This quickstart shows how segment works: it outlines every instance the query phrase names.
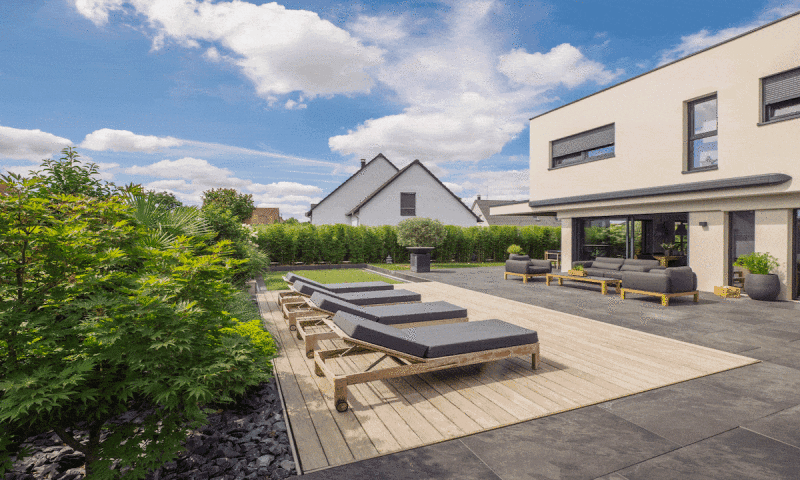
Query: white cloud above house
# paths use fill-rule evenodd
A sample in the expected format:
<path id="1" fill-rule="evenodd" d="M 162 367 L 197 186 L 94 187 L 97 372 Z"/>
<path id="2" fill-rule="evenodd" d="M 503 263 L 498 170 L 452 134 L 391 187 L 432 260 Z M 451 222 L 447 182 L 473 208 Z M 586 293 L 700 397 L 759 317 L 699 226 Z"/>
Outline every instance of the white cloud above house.
<path id="1" fill-rule="evenodd" d="M 95 131 L 87 135 L 79 147 L 97 151 L 134 152 L 144 152 L 151 153 L 173 147 L 184 145 L 184 141 L 171 137 L 160 137 L 149 135 L 139 135 L 129 131 L 104 128 Z"/>
<path id="2" fill-rule="evenodd" d="M 290 10 L 276 3 L 257 5 L 241 1 L 203 2 L 192 0 L 179 1 L 165 0 L 73 0 L 79 13 L 99 26 L 107 24 L 111 13 L 134 13 L 146 19 L 154 50 L 159 50 L 169 42 L 188 48 L 206 48 L 206 58 L 212 61 L 224 61 L 233 65 L 252 82 L 258 95 L 268 100 L 275 100 L 276 96 L 297 92 L 309 98 L 339 94 L 368 93 L 375 82 L 367 70 L 381 63 L 383 52 L 379 47 L 366 45 L 346 31 L 323 19 L 316 13 L 304 10 Z"/>
<path id="3" fill-rule="evenodd" d="M 38 161 L 44 158 L 48 158 L 59 152 L 66 147 L 72 144 L 71 140 L 36 129 L 31 130 L 27 129 L 21 129 L 4 126 L 0 126 L 0 158 L 4 158 L 16 160 L 21 160 Z"/>
<path id="4" fill-rule="evenodd" d="M 606 86 L 625 72 L 619 68 L 613 72 L 606 69 L 603 64 L 587 59 L 575 46 L 565 43 L 552 48 L 548 53 L 528 53 L 523 49 L 516 49 L 505 55 L 499 57 L 499 70 L 515 83 L 525 85 L 548 88 L 563 85 L 572 88 L 590 81 Z"/>

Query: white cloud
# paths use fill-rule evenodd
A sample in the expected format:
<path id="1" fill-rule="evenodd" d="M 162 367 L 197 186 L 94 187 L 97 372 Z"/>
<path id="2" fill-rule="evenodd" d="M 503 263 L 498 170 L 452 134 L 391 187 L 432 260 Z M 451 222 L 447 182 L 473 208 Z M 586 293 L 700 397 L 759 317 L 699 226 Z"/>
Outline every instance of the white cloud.
<path id="1" fill-rule="evenodd" d="M 380 16 L 365 16 L 363 15 L 356 18 L 356 20 L 348 25 L 348 29 L 357 36 L 362 39 L 381 44 L 396 42 L 405 38 L 408 34 L 405 27 L 406 21 L 406 17 L 394 17 L 386 15 Z"/>
<path id="2" fill-rule="evenodd" d="M 259 96 L 266 99 L 298 91 L 309 97 L 369 92 L 374 82 L 367 70 L 381 63 L 383 51 L 377 47 L 365 45 L 346 31 L 319 17 L 316 13 L 303 10 L 290 10 L 274 2 L 258 5 L 235 0 L 214 3 L 191 0 L 130 0 L 124 3 L 120 0 L 73 0 L 78 11 L 99 26 L 107 23 L 109 12 L 126 10 L 125 5 L 146 18 L 152 34 L 154 49 L 160 49 L 169 39 L 187 48 L 195 48 L 208 43 L 213 44 L 214 50 L 206 50 L 206 57 L 213 61 L 224 59 L 236 65 L 254 85 Z M 217 49 L 223 49 L 231 55 L 221 55 Z"/>
<path id="3" fill-rule="evenodd" d="M 538 52 L 530 54 L 523 49 L 517 49 L 499 58 L 499 70 L 516 83 L 538 87 L 552 87 L 561 84 L 573 88 L 589 81 L 593 81 L 600 85 L 608 84 L 625 72 L 619 68 L 616 72 L 607 71 L 601 63 L 589 60 L 576 47 L 565 43 L 552 48 L 549 53 L 543 54 Z"/>
<path id="4" fill-rule="evenodd" d="M 275 182 L 277 183 L 265 184 L 254 184 L 247 187 L 249 191 L 259 193 L 276 196 L 277 195 L 292 195 L 303 194 L 307 195 L 316 194 L 322 194 L 322 189 L 316 186 L 302 184 L 295 182 Z"/>
<path id="5" fill-rule="evenodd" d="M 681 42 L 675 46 L 662 52 L 658 64 L 660 66 L 722 42 L 765 24 L 800 10 L 800 1 L 795 0 L 788 2 L 783 2 L 778 6 L 765 10 L 755 19 L 741 26 L 725 28 L 715 32 L 705 29 L 681 37 Z"/>
<path id="6" fill-rule="evenodd" d="M 69 140 L 37 129 L 33 130 L 19 129 L 10 127 L 0 126 L 0 158 L 7 158 L 17 160 L 26 160 L 35 161 L 50 157 L 54 154 L 59 152 L 66 147 L 73 143 Z"/>
<path id="7" fill-rule="evenodd" d="M 466 2 L 453 2 L 449 10 L 443 9 L 443 23 L 427 30 L 425 35 L 407 35 L 401 42 L 387 42 L 387 61 L 376 71 L 379 81 L 393 91 L 403 109 L 400 113 L 367 120 L 346 133 L 329 138 L 329 147 L 339 154 L 362 158 L 381 152 L 400 166 L 419 158 L 427 166 L 456 161 L 480 161 L 498 153 L 526 128 L 533 110 L 551 99 L 546 96 L 546 90 L 562 85 L 574 86 L 589 81 L 609 82 L 622 72 L 609 72 L 602 64 L 587 59 L 574 47 L 567 45 L 559 47 L 547 54 L 535 54 L 546 60 L 539 66 L 549 80 L 541 84 L 512 83 L 500 66 L 515 67 L 509 70 L 521 75 L 525 66 L 522 61 L 534 56 L 523 51 L 506 52 L 500 42 L 504 34 L 490 25 L 490 15 L 495 8 L 504 8 L 491 1 Z M 351 26 L 360 35 L 379 24 L 371 18 L 361 19 Z M 380 21 L 387 25 L 403 25 L 403 17 L 380 16 Z M 572 53 L 565 61 L 557 62 L 559 52 Z M 497 63 L 500 56 L 509 56 L 505 63 Z"/>
<path id="8" fill-rule="evenodd" d="M 227 179 L 232 173 L 230 170 L 213 166 L 206 160 L 188 157 L 172 161 L 170 160 L 165 160 L 146 166 L 141 166 L 135 165 L 125 169 L 125 173 L 151 176 L 175 179 L 187 179 L 205 182 L 212 182 Z"/>
<path id="9" fill-rule="evenodd" d="M 171 137 L 160 137 L 149 135 L 139 135 L 129 131 L 104 128 L 95 131 L 87 135 L 79 147 L 97 151 L 136 152 L 143 152 L 150 153 L 169 148 L 184 145 L 184 141 Z"/>
<path id="10" fill-rule="evenodd" d="M 464 187 L 455 183 L 447 182 L 442 182 L 449 190 L 455 194 L 458 194 L 464 191 Z"/>

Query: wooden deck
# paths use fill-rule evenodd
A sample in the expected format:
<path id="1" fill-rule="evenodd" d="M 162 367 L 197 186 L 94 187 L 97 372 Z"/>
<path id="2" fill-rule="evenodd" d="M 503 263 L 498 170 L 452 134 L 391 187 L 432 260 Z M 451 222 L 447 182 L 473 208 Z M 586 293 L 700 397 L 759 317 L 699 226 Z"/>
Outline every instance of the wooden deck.
<path id="1" fill-rule="evenodd" d="M 348 387 L 350 408 L 345 414 L 335 411 L 329 383 L 314 374 L 313 361 L 305 357 L 302 344 L 290 330 L 277 304 L 278 292 L 260 293 L 258 299 L 266 325 L 281 346 L 281 354 L 275 364 L 302 469 L 306 472 L 417 447 L 598 403 L 757 362 L 753 359 L 682 342 L 435 282 L 404 284 L 403 288 L 421 293 L 423 301 L 445 300 L 468 309 L 470 321 L 495 318 L 538 331 L 541 348 L 541 369 L 532 371 L 529 358 L 514 358 L 480 366 L 467 367 L 411 377 L 377 381 Z M 339 346 L 334 340 L 323 343 L 325 347 Z"/>

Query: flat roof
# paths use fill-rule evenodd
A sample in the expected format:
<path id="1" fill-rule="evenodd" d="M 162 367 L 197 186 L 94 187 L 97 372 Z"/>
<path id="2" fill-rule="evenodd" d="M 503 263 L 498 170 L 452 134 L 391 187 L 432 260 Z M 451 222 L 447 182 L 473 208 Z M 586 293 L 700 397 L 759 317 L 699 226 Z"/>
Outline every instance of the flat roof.
<path id="1" fill-rule="evenodd" d="M 780 18 L 768 23 L 705 48 L 660 66 L 598 91 L 535 116 L 530 118 L 529 121 L 551 113 L 557 110 L 578 102 L 616 87 L 646 75 L 689 58 L 745 36 L 772 25 L 796 16 L 800 14 L 800 10 L 796 12 Z"/>

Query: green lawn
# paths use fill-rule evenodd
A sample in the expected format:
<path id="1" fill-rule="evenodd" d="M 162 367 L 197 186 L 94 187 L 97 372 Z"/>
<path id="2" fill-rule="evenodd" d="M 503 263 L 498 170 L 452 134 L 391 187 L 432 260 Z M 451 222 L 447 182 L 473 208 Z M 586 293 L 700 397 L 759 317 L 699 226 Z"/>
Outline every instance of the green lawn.
<path id="1" fill-rule="evenodd" d="M 473 263 L 431 263 L 431 269 L 467 268 L 478 267 L 487 267 L 502 266 L 506 264 L 503 262 L 477 262 Z M 371 264 L 372 266 L 389 270 L 410 270 L 410 264 Z"/>
<path id="2" fill-rule="evenodd" d="M 293 273 L 321 283 L 344 283 L 351 282 L 382 281 L 394 284 L 402 283 L 401 281 L 390 279 L 381 275 L 371 273 L 358 269 L 328 269 L 324 270 L 299 270 Z M 263 274 L 264 279 L 267 290 L 285 290 L 288 288 L 286 282 L 281 279 L 288 272 L 268 272 Z"/>

